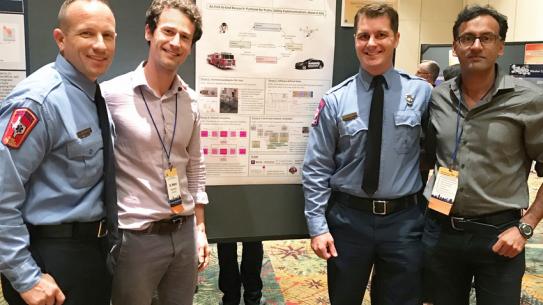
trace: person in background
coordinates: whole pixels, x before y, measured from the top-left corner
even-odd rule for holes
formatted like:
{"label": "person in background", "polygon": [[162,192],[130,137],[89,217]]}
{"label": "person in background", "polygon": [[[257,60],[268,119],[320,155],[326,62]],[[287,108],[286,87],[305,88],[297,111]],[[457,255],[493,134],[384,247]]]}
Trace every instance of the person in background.
{"label": "person in background", "polygon": [[256,241],[252,242],[242,242],[242,253],[241,266],[238,265],[237,242],[217,243],[219,266],[219,289],[223,292],[222,305],[236,305],[240,304],[241,296],[241,287],[243,284],[243,297],[245,305],[256,305],[265,304],[262,295],[262,283],[261,274],[263,255],[263,246],[261,241]]}
{"label": "person in background", "polygon": [[440,69],[438,63],[432,60],[423,60],[418,66],[417,71],[415,75],[420,77],[424,79],[430,84],[434,87],[436,86],[436,81],[439,75]]}

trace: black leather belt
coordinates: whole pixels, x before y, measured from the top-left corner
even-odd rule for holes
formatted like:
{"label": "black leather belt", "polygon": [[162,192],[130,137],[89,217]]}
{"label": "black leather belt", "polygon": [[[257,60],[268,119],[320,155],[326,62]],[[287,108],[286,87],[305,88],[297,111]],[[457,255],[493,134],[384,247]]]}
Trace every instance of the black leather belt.
{"label": "black leather belt", "polygon": [[428,211],[429,217],[435,220],[444,228],[456,231],[479,232],[497,232],[498,230],[505,229],[504,226],[516,224],[521,217],[521,210],[511,210],[480,216],[465,217],[453,216],[447,216],[430,209]]}
{"label": "black leather belt", "polygon": [[101,238],[107,236],[107,228],[105,219],[93,222],[82,222],[66,223],[54,225],[27,225],[31,238],[71,238],[75,239],[94,238]]}
{"label": "black leather belt", "polygon": [[189,217],[192,217],[192,215],[188,216],[177,216],[170,219],[161,220],[153,222],[146,229],[142,230],[128,230],[133,233],[144,234],[167,234],[175,232],[181,229],[182,225],[187,221]]}
{"label": "black leather belt", "polygon": [[387,200],[362,198],[338,191],[332,191],[332,199],[345,206],[355,209],[372,213],[375,215],[388,215],[400,211],[417,204],[417,194],[408,195],[400,198]]}

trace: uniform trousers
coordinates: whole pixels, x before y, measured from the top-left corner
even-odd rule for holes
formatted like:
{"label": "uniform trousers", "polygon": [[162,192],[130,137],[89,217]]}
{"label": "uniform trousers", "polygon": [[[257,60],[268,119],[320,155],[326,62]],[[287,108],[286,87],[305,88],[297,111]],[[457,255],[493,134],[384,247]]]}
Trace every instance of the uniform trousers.
{"label": "uniform trousers", "polygon": [[[66,297],[64,305],[109,305],[111,293],[111,276],[106,265],[106,256],[107,238],[53,238],[35,237],[31,235],[30,242],[30,249],[32,256],[40,268],[42,272],[50,274],[54,279]],[[15,291],[7,279],[2,274],[2,288],[5,300],[11,305],[26,305],[19,293]]]}
{"label": "uniform trousers", "polygon": [[433,291],[432,300],[434,305],[470,305],[469,298],[473,280],[475,286],[477,305],[520,305],[521,282],[525,269],[525,253],[523,252],[512,258],[501,256],[492,251],[492,246],[497,242],[497,236],[513,224],[505,225],[494,230],[475,232],[457,231],[451,228],[445,228],[435,220],[427,218],[423,240],[425,251],[425,263],[429,270],[429,282]]}
{"label": "uniform trousers", "polygon": [[112,305],[150,305],[155,291],[158,293],[158,297],[160,305],[188,305],[192,304],[197,281],[197,274],[198,262],[196,246],[196,236],[195,217],[189,215],[177,231],[169,233],[142,233],[129,230],[120,230],[122,235],[122,242],[119,249],[116,269],[113,279]]}
{"label": "uniform trousers", "polygon": [[374,281],[376,295],[371,295],[376,305],[420,305],[421,301],[422,281],[422,267],[423,249],[421,240],[424,224],[423,205],[414,205],[405,209],[385,216],[375,215],[370,212],[354,209],[334,201],[333,196],[329,203],[330,207],[326,218],[338,253],[338,257],[327,259],[328,289],[331,305],[361,305],[370,274],[373,266],[376,274]]}
{"label": "uniform trousers", "polygon": [[241,294],[241,286],[243,283],[244,293],[244,301],[246,305],[258,305],[262,297],[262,290],[263,284],[261,278],[261,274],[263,255],[263,246],[261,241],[243,242],[241,266],[238,266],[237,243],[233,242],[229,243],[217,243],[219,265],[220,269],[219,274],[219,288],[224,294],[222,300],[224,305],[236,305],[240,304]]}

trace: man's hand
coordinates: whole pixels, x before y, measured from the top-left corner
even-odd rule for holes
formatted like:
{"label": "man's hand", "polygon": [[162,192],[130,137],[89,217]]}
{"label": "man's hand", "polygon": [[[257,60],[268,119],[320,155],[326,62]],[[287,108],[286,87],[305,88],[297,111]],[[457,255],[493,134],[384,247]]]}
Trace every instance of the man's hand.
{"label": "man's hand", "polygon": [[500,255],[512,258],[522,252],[524,248],[527,241],[520,233],[519,230],[516,226],[512,226],[514,227],[509,228],[503,232],[498,236],[498,241],[493,245],[492,250],[496,253]]}
{"label": "man's hand", "polygon": [[205,231],[197,230],[197,240],[198,262],[198,271],[200,272],[202,271],[208,266],[210,258],[210,250],[207,238]]}
{"label": "man's hand", "polygon": [[311,246],[316,255],[323,259],[327,260],[332,257],[337,257],[338,255],[336,249],[334,245],[334,240],[331,234],[329,232],[319,235],[315,236],[311,238]]}
{"label": "man's hand", "polygon": [[29,305],[62,305],[65,300],[65,296],[53,278],[48,274],[43,274],[38,284],[29,290],[21,293],[20,294],[23,300]]}

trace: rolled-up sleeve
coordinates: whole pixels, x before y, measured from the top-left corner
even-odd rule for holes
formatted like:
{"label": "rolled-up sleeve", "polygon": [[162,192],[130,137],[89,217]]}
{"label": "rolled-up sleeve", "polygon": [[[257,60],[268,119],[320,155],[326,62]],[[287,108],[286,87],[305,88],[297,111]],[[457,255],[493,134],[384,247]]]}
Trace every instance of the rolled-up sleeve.
{"label": "rolled-up sleeve", "polygon": [[543,162],[543,93],[536,96],[528,103],[527,103],[523,113],[525,125],[524,132],[524,138],[526,150],[528,155],[531,159],[539,162]]}
{"label": "rolled-up sleeve", "polygon": [[200,128],[201,130],[200,115],[198,111],[196,103],[193,103],[193,109],[195,117],[194,122],[194,126],[188,148],[188,154],[189,158],[187,166],[187,170],[188,188],[196,204],[205,204],[209,203],[207,193],[205,192],[206,172],[204,157],[201,149]]}

